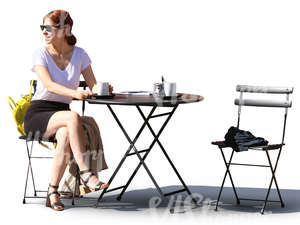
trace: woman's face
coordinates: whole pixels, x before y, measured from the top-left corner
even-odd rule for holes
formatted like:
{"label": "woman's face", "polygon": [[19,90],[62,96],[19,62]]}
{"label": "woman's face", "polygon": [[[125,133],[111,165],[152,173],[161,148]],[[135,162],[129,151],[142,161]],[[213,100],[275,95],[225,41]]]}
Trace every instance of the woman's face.
{"label": "woman's face", "polygon": [[55,25],[54,23],[50,18],[46,18],[43,25],[46,26],[51,26],[51,31],[50,31],[45,28],[42,31],[42,32],[44,39],[45,43],[48,44],[54,43],[60,41],[62,40],[60,39],[64,39],[65,34],[65,30],[60,28],[55,27],[56,23]]}

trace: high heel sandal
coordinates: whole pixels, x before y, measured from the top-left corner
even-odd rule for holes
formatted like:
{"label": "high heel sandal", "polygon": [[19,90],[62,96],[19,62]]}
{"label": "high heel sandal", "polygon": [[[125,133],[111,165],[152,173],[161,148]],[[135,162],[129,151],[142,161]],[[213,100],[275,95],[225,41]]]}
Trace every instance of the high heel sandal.
{"label": "high heel sandal", "polygon": [[[56,186],[49,184],[47,195],[46,203],[46,207],[51,207],[53,210],[60,211],[64,210],[64,204],[61,202],[57,202],[51,203],[50,198],[50,196],[53,194],[55,194],[59,196],[61,195],[57,192],[59,191],[53,191],[49,193],[50,187],[56,189],[58,189],[59,186]],[[54,208],[59,206],[63,208],[59,208],[57,210],[56,208]]]}
{"label": "high heel sandal", "polygon": [[100,181],[99,182],[94,188],[89,187],[87,183],[92,176],[96,176],[97,177],[92,171],[91,169],[87,169],[79,172],[80,175],[87,173],[91,172],[87,178],[85,179],[84,179],[80,176],[80,179],[82,183],[84,186],[80,186],[80,193],[83,194],[90,193],[88,192],[94,191],[98,191],[104,189],[108,187],[108,183],[107,185],[104,183]]}

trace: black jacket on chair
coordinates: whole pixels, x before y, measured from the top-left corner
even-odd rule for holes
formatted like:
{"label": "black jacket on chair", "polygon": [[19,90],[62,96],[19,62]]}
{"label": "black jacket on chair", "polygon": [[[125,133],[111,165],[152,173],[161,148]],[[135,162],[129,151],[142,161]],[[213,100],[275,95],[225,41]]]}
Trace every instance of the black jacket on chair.
{"label": "black jacket on chair", "polygon": [[238,129],[238,128],[231,126],[233,127],[230,127],[225,136],[225,143],[231,147],[237,152],[243,151],[247,151],[249,147],[259,146],[263,146],[268,144],[268,141],[261,137],[255,137],[251,132]]}

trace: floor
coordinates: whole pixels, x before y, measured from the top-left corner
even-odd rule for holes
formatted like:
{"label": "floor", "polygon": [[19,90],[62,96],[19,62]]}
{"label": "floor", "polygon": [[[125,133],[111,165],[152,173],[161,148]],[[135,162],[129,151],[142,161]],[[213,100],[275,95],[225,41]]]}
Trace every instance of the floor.
{"label": "floor", "polygon": [[[261,202],[244,202],[239,206],[235,205],[232,189],[228,187],[225,188],[221,199],[222,201],[218,211],[214,210],[215,199],[217,195],[219,188],[215,186],[188,186],[198,202],[198,207],[191,203],[190,198],[183,192],[174,196],[170,196],[167,201],[161,201],[157,191],[153,188],[143,188],[132,190],[128,190],[120,201],[116,200],[117,194],[110,193],[104,196],[98,208],[95,208],[95,202],[99,193],[92,193],[83,198],[76,199],[75,206],[71,206],[71,200],[67,199],[63,200],[65,204],[65,210],[61,212],[56,212],[44,206],[44,199],[27,199],[27,204],[22,204],[22,198],[20,195],[18,200],[21,204],[12,204],[14,207],[6,207],[4,218],[8,216],[11,222],[29,222],[32,224],[54,224],[62,220],[68,224],[89,224],[93,223],[106,224],[115,224],[116,222],[126,224],[180,224],[184,223],[193,224],[205,223],[216,224],[277,224],[281,223],[288,224],[293,224],[300,219],[300,190],[293,190],[285,189],[281,190],[286,206],[282,209],[278,203],[272,203],[268,205],[264,215],[259,214],[262,204]],[[262,198],[266,192],[266,189],[254,188],[238,188],[238,192],[241,196],[249,198]],[[163,192],[175,191],[181,188],[178,186],[166,186],[162,188]],[[276,199],[276,192],[272,189],[271,196],[272,199]],[[169,212],[172,207],[174,212]]]}

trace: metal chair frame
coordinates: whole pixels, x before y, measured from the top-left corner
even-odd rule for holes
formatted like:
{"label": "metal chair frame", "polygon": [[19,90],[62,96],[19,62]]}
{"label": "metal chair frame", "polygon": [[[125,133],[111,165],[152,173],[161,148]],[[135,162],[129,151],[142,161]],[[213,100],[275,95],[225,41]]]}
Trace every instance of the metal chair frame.
{"label": "metal chair frame", "polygon": [[[283,201],[275,174],[281,154],[282,148],[285,144],[284,143],[288,110],[292,105],[292,103],[289,99],[289,94],[293,93],[293,88],[275,87],[250,86],[242,85],[237,85],[236,90],[241,93],[239,99],[235,99],[235,105],[238,105],[238,116],[237,129],[240,125],[241,112],[242,106],[270,107],[280,107],[285,109],[283,127],[282,137],[281,144],[277,144],[264,146],[254,147],[248,148],[251,150],[256,150],[265,151],[268,162],[268,165],[249,164],[239,163],[232,163],[233,156],[235,151],[232,149],[228,162],[222,149],[230,147],[223,141],[212,142],[213,145],[217,145],[220,150],[222,157],[226,167],[226,170],[218,196],[215,209],[217,211],[224,184],[228,174],[234,193],[236,200],[238,206],[241,200],[248,201],[264,201],[263,207],[261,210],[261,214],[264,214],[266,206],[268,202],[276,202],[281,204],[281,208],[285,206]],[[271,169],[272,176],[267,192],[265,199],[260,199],[240,198],[237,193],[230,170],[231,165],[243,166],[266,167]],[[253,93],[274,94],[286,94],[286,100],[284,101],[263,100],[243,99],[243,92]],[[273,181],[275,184],[279,200],[269,200],[269,196]],[[271,161],[269,151],[271,150],[279,150],[277,155],[275,165]]]}
{"label": "metal chair frame", "polygon": [[[27,141],[26,142],[26,146],[28,161],[27,171],[26,175],[25,186],[23,201],[23,204],[26,204],[26,199],[45,198],[47,197],[45,196],[38,196],[38,193],[47,193],[47,190],[38,190],[36,187],[33,170],[32,165],[32,159],[53,159],[53,157],[34,156],[33,153],[33,148],[34,142],[38,142],[40,143],[41,141],[51,143],[56,143],[56,139],[54,138],[48,138],[37,136],[28,135],[26,136],[20,136],[19,139]],[[31,177],[33,189],[33,195],[27,195],[28,182],[29,176],[29,172],[31,175]],[[85,91],[87,86],[87,85],[85,81],[80,81],[79,87],[82,87]],[[86,101],[82,99],[82,117],[84,114]],[[80,178],[79,175],[79,168],[76,170],[78,171],[76,175],[76,183],[75,187],[78,184]],[[75,188],[74,189],[72,193],[72,205],[74,205],[75,195]],[[34,90],[33,94],[35,94],[37,82],[35,79],[33,84]],[[29,142],[31,142],[31,144],[29,147]],[[75,100],[77,99],[72,99]]]}

